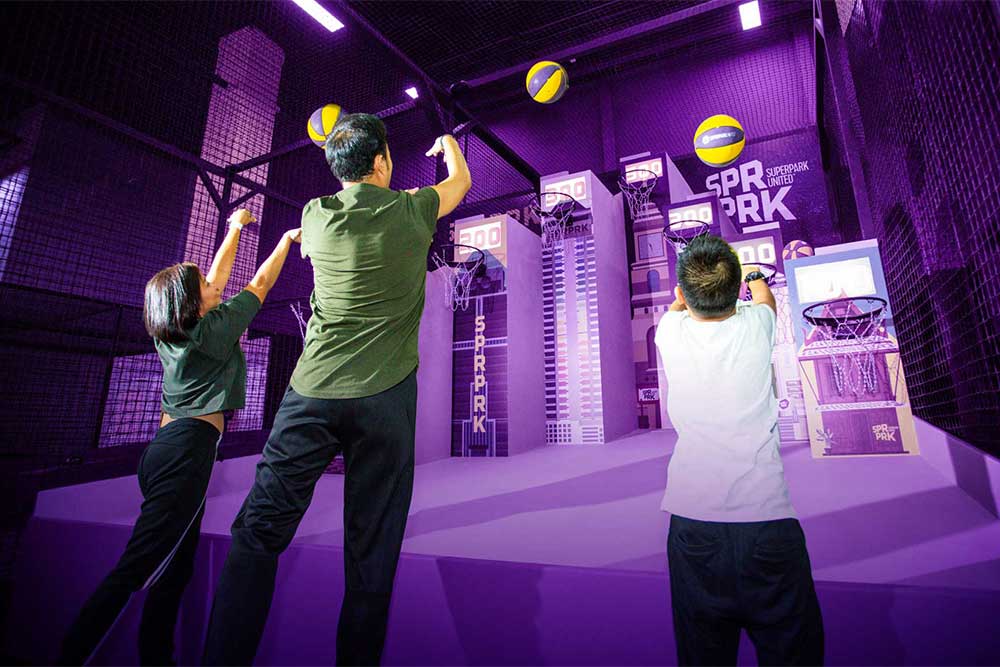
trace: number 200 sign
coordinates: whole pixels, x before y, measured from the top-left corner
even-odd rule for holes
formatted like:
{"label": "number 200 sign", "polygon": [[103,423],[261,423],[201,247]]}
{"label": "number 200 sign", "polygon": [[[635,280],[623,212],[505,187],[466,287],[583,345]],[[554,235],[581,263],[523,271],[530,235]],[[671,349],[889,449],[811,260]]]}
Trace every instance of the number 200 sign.
{"label": "number 200 sign", "polygon": [[[457,244],[474,247],[483,250],[491,250],[502,246],[503,242],[502,229],[503,221],[497,221],[469,227],[459,230]],[[458,248],[459,259],[463,259],[473,251],[464,248]]]}
{"label": "number 200 sign", "polygon": [[752,264],[757,263],[774,264],[776,259],[775,249],[773,241],[768,240],[755,245],[744,245],[737,248],[736,250],[742,264]]}
{"label": "number 200 sign", "polygon": [[543,186],[546,194],[544,201],[546,207],[553,206],[559,203],[561,198],[555,195],[557,193],[566,194],[579,201],[587,198],[587,183],[585,175],[575,178],[563,181],[548,183]]}

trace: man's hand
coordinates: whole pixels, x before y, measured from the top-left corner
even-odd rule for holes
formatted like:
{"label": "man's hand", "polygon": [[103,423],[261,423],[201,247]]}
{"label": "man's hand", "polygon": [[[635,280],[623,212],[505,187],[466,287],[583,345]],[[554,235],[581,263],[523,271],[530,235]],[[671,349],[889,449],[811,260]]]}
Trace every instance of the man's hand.
{"label": "man's hand", "polygon": [[760,270],[759,266],[751,264],[742,266],[742,274],[741,278],[745,279],[748,274],[752,272]]}
{"label": "man's hand", "polygon": [[439,154],[443,152],[444,148],[444,138],[452,135],[442,135],[437,138],[434,144],[424,155],[428,157],[432,157]]}
{"label": "man's hand", "polygon": [[301,243],[302,228],[296,228],[287,231],[284,233],[284,237],[293,243]]}
{"label": "man's hand", "polygon": [[232,213],[228,220],[231,225],[235,224],[244,227],[257,221],[253,216],[249,210],[240,208]]}
{"label": "man's hand", "polygon": [[421,188],[415,187],[414,188],[410,188],[405,190],[405,192],[412,195],[416,194],[419,190]]}

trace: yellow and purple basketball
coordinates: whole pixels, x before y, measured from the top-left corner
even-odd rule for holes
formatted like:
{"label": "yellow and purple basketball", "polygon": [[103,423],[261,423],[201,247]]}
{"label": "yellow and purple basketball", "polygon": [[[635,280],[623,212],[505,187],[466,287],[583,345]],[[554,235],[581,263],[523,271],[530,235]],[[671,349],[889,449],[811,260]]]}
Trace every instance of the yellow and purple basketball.
{"label": "yellow and purple basketball", "polygon": [[336,104],[327,104],[315,111],[311,116],[307,125],[307,130],[309,138],[319,147],[324,147],[326,139],[329,134],[342,114],[342,110],[340,106]]}
{"label": "yellow and purple basketball", "polygon": [[745,135],[742,125],[733,117],[723,114],[717,114],[706,119],[699,125],[694,135],[694,149],[700,160],[711,167],[724,167],[734,162],[741,154],[745,145]]}
{"label": "yellow and purple basketball", "polygon": [[549,104],[556,102],[561,98],[568,88],[568,76],[566,70],[558,63],[551,61],[540,61],[531,67],[526,76],[526,87],[533,100],[540,103]]}
{"label": "yellow and purple basketball", "polygon": [[807,242],[800,240],[793,240],[784,246],[782,255],[783,259],[792,259],[802,257],[814,256],[814,250]]}

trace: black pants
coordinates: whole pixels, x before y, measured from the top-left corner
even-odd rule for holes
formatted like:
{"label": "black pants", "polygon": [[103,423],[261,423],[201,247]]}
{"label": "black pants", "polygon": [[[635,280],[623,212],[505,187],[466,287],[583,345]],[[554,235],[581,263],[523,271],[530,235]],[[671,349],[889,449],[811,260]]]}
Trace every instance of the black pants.
{"label": "black pants", "polygon": [[824,657],[823,625],[804,537],[798,521],[794,519],[747,523],[721,523],[697,521],[675,515],[671,517],[668,541],[668,555],[675,635],[679,665],[735,665],[741,629],[745,629],[754,645],[759,665],[821,665]]}
{"label": "black pants", "polygon": [[68,631],[60,651],[59,664],[83,664],[92,656],[125,607],[133,592],[149,588],[143,611],[139,634],[139,658],[142,665],[173,664],[173,638],[181,596],[192,575],[207,487],[216,455],[220,435],[214,426],[201,420],[185,418],[170,423],[160,429],[145,450],[139,463],[138,480],[144,499],[139,516],[123,555],[87,601]]}
{"label": "black pants", "polygon": [[379,664],[384,641],[391,593],[412,494],[417,385],[415,372],[398,385],[377,395],[356,399],[317,399],[305,397],[288,388],[256,471],[256,480],[232,527],[233,541],[219,581],[206,639],[204,665],[249,665],[255,657],[273,596],[278,556],[286,549],[310,503],[316,483],[336,454],[343,451],[346,468],[344,521],[345,527],[344,555],[346,584],[337,632],[336,655],[338,665]]}

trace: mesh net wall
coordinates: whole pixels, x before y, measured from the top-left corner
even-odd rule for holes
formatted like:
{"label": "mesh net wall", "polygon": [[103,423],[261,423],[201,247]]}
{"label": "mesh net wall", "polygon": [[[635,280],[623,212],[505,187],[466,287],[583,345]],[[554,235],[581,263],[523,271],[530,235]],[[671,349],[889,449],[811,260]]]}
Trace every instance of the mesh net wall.
{"label": "mesh net wall", "polygon": [[1000,420],[1000,219],[1000,174],[995,159],[1000,143],[993,129],[1000,121],[1000,79],[997,72],[998,21],[994,6],[986,2],[928,3],[887,3],[861,0],[837,3],[857,95],[849,111],[859,119],[865,145],[865,171],[873,217],[887,273],[914,412],[934,424],[995,453],[1000,453],[995,429]]}
{"label": "mesh net wall", "polygon": [[[4,371],[0,386],[0,453],[13,469],[43,470],[67,467],[78,471],[64,482],[104,476],[110,471],[94,467],[118,456],[127,463],[155,431],[159,413],[160,367],[140,318],[144,283],[158,270],[176,261],[195,261],[205,272],[226,228],[217,199],[248,207],[262,222],[245,230],[225,297],[242,289],[285,230],[298,226],[305,201],[340,189],[318,148],[308,145],[237,171],[231,166],[304,141],[306,119],[320,105],[336,101],[348,111],[384,112],[396,165],[394,188],[428,186],[439,177],[434,160],[422,156],[442,129],[433,110],[410,101],[402,89],[421,82],[393,53],[356,27],[331,35],[291,3],[7,3],[0,30],[0,238],[0,332]],[[295,249],[261,313],[242,342],[248,365],[247,403],[229,422],[229,431],[266,434],[302,345],[293,303],[308,320],[312,270]],[[501,174],[504,166],[479,149],[480,168]],[[503,190],[495,178],[489,192]]]}

